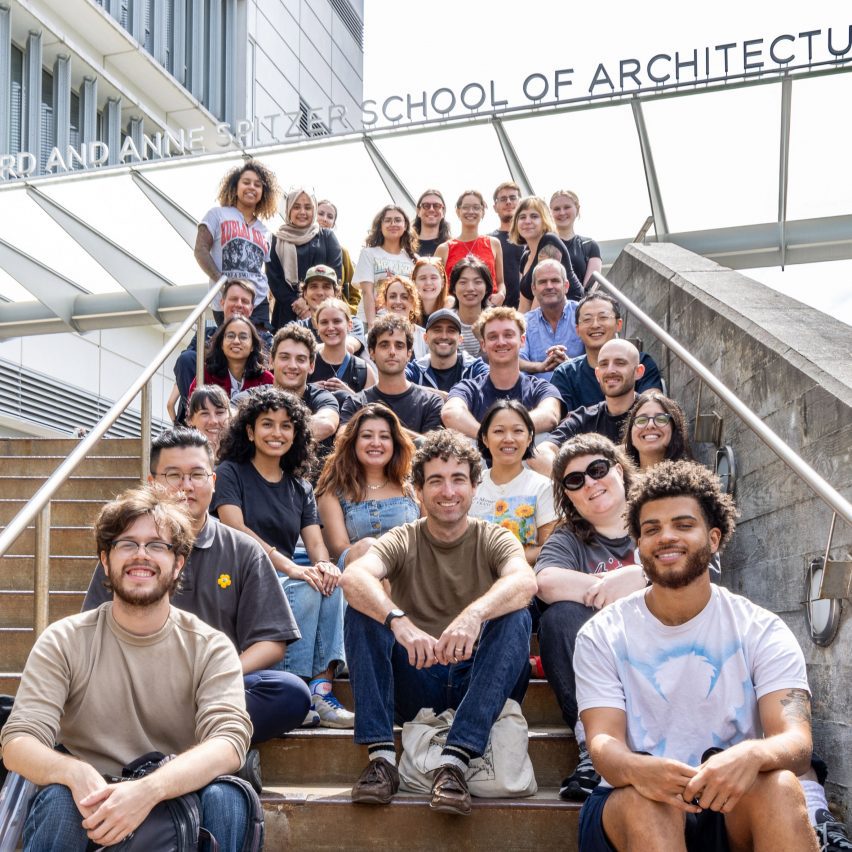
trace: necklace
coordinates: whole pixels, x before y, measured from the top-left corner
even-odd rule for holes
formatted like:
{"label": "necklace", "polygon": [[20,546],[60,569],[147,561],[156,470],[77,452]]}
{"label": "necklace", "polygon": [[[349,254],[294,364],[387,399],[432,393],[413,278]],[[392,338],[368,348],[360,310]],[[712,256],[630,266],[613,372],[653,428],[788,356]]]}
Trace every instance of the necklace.
{"label": "necklace", "polygon": [[466,249],[469,254],[473,246],[479,238],[479,235],[470,241],[466,241],[459,238],[458,243],[462,245]]}
{"label": "necklace", "polygon": [[381,484],[375,485],[366,484],[367,489],[372,491],[376,491],[380,490],[389,484],[387,478]]}

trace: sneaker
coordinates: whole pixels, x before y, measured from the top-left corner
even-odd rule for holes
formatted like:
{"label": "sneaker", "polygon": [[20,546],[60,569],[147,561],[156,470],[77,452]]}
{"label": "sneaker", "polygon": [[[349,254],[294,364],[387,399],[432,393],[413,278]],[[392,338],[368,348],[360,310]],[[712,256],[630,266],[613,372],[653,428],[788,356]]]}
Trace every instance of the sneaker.
{"label": "sneaker", "polygon": [[250,749],[247,753],[245,762],[238,772],[235,773],[236,777],[248,782],[259,796],[262,792],[262,780],[259,753],[257,749]]}
{"label": "sneaker", "polygon": [[816,822],[814,826],[819,844],[820,852],[848,852],[852,849],[852,845],[847,834],[845,826],[828,811],[824,809],[818,809],[815,814]]}
{"label": "sneaker", "polygon": [[430,808],[438,811],[465,816],[471,814],[471,798],[463,771],[454,764],[440,765],[436,772],[431,793]]}
{"label": "sneaker", "polygon": [[342,729],[349,729],[354,728],[354,714],[346,709],[330,691],[326,695],[313,694],[312,699],[312,711],[316,713],[319,719],[318,724],[323,727]]}
{"label": "sneaker", "polygon": [[300,727],[303,728],[314,728],[320,725],[320,715],[312,706],[309,710],[303,722]]}
{"label": "sneaker", "polygon": [[595,770],[588,752],[585,746],[581,746],[579,752],[579,762],[573,773],[562,781],[559,793],[560,799],[572,801],[585,801],[599,784],[601,779],[599,774]]}
{"label": "sneaker", "polygon": [[353,787],[351,793],[351,800],[356,803],[377,804],[388,804],[399,789],[399,773],[397,767],[384,758],[380,757],[370,761]]}

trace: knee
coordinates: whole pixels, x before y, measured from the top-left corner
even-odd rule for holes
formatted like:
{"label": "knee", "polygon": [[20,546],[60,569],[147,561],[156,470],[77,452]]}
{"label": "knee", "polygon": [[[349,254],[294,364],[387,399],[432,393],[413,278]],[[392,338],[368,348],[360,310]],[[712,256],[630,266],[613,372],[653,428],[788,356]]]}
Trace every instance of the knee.
{"label": "knee", "polygon": [[606,804],[605,812],[608,819],[616,819],[621,822],[627,832],[633,827],[637,830],[649,823],[671,822],[684,823],[684,814],[674,806],[648,799],[631,786],[615,790]]}
{"label": "knee", "polygon": [[803,789],[798,779],[792,771],[786,770],[775,770],[760,773],[752,786],[741,799],[741,803],[750,806],[754,805],[760,807],[769,806],[774,810],[778,809],[780,805],[790,808],[800,805],[804,808],[805,802]]}
{"label": "knee", "polygon": [[242,791],[233,784],[220,781],[214,781],[203,788],[200,795],[203,812],[220,815],[227,814],[231,818],[244,820],[248,813],[246,798]]}
{"label": "knee", "polygon": [[560,641],[568,638],[573,639],[581,626],[594,614],[594,610],[580,603],[572,601],[559,601],[550,605],[540,617],[539,626],[539,636],[542,642]]}

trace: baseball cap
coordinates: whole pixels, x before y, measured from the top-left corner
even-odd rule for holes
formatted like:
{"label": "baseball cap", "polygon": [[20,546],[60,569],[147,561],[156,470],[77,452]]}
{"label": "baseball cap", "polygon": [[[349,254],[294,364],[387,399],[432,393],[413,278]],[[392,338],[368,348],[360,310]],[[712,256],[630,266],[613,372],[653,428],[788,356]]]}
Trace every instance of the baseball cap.
{"label": "baseball cap", "polygon": [[304,279],[305,283],[314,278],[318,278],[327,280],[336,285],[338,284],[338,278],[334,269],[329,266],[322,264],[318,264],[309,268],[306,273]]}
{"label": "baseball cap", "polygon": [[425,325],[425,330],[427,330],[438,321],[443,320],[447,320],[451,322],[458,328],[459,332],[463,331],[461,321],[456,313],[450,309],[443,308],[431,313]]}

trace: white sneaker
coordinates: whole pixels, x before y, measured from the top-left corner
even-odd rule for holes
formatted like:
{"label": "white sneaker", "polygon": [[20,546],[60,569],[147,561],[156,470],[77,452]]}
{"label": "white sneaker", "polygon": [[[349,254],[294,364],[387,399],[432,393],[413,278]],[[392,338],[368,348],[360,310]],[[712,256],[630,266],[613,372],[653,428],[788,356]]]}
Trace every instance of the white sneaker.
{"label": "white sneaker", "polygon": [[330,692],[324,695],[314,694],[312,698],[312,711],[319,716],[319,725],[323,727],[345,729],[354,728],[354,714],[343,707],[333,694]]}
{"label": "white sneaker", "polygon": [[321,718],[318,712],[312,706],[309,710],[303,722],[300,727],[303,728],[313,728],[319,726],[321,722]]}

